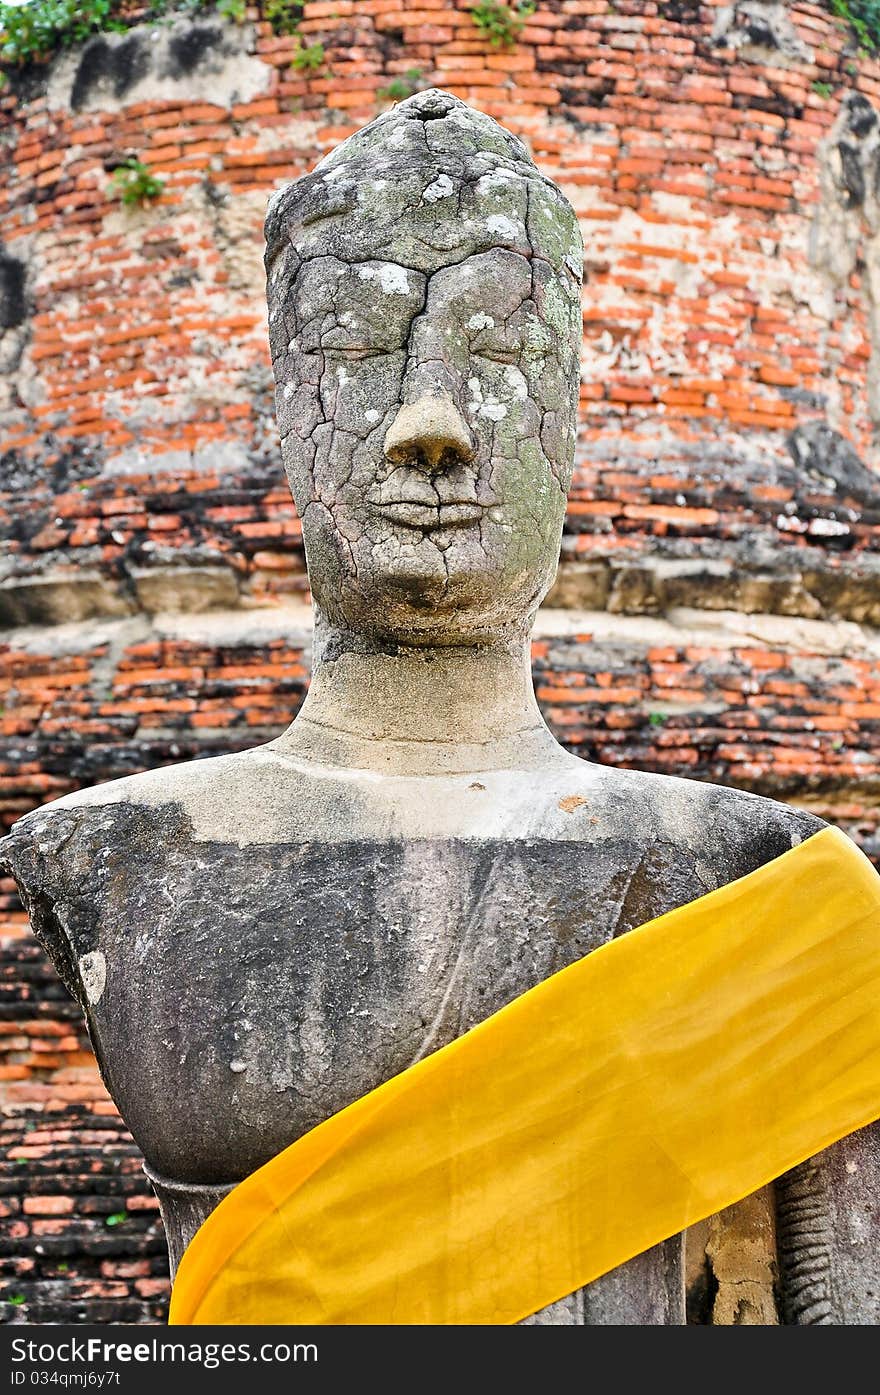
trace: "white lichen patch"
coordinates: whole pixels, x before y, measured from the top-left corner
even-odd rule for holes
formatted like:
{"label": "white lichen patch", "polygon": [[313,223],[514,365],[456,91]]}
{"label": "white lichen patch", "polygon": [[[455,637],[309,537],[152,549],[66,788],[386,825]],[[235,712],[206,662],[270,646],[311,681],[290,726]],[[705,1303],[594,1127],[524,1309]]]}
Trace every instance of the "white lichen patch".
{"label": "white lichen patch", "polygon": [[384,294],[407,295],[409,291],[407,273],[406,269],[391,263],[384,263],[378,266],[364,265],[358,267],[358,275],[361,280],[377,281]]}
{"label": "white lichen patch", "polygon": [[508,407],[491,392],[484,393],[482,384],[478,378],[473,377],[468,380],[468,387],[471,397],[469,408],[473,414],[498,423],[507,416]]}
{"label": "white lichen patch", "polygon": [[528,386],[525,377],[520,369],[514,364],[508,364],[505,368],[504,377],[506,382],[512,389],[515,396],[521,400],[525,400],[528,396]]}
{"label": "white lichen patch", "polygon": [[230,1061],[229,1066],[230,1070],[234,1073],[243,1073],[246,1069],[246,1063],[242,1060],[237,1058]]}
{"label": "white lichen patch", "polygon": [[542,356],[533,357],[528,355],[525,360],[525,371],[529,381],[533,387],[539,383],[545,369],[546,363],[546,359]]}
{"label": "white lichen patch", "polygon": [[486,224],[488,231],[498,237],[508,241],[516,241],[521,234],[521,229],[508,215],[494,214],[488,217]]}
{"label": "white lichen patch", "polygon": [[520,177],[513,171],[503,168],[498,168],[481,176],[477,182],[476,189],[477,193],[481,195],[491,191],[495,188],[502,187],[512,181],[517,181]]}
{"label": "white lichen patch", "polygon": [[873,1230],[870,1218],[863,1211],[858,1210],[848,1216],[848,1225],[851,1243],[855,1245],[863,1245],[871,1242]]}
{"label": "white lichen patch", "polygon": [[106,987],[106,959],[101,951],[92,951],[78,958],[78,965],[81,979],[87,1000],[91,1006],[95,1006],[100,1000]]}
{"label": "white lichen patch", "polygon": [[472,330],[477,331],[485,329],[490,329],[495,327],[495,320],[489,315],[483,312],[478,312],[471,317],[467,323],[467,327]]}
{"label": "white lichen patch", "polygon": [[454,193],[455,187],[450,177],[445,174],[441,174],[430,185],[426,187],[422,195],[422,200],[432,203],[450,196]]}
{"label": "white lichen patch", "polygon": [[365,410],[364,417],[367,422],[372,425],[377,423],[380,419],[380,413],[374,408]]}

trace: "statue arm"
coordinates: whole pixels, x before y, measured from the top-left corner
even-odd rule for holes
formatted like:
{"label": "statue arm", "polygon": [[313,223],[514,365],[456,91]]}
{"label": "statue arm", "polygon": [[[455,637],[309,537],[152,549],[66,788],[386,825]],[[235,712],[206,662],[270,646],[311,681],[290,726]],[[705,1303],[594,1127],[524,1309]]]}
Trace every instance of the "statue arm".
{"label": "statue arm", "polygon": [[880,1325],[880,1121],[839,1141],[778,1179],[776,1186],[777,1243],[780,1275],[782,1321],[794,1325]]}
{"label": "statue arm", "polygon": [[[880,1325],[880,1121],[844,1138],[779,1178],[774,1187],[782,1322],[792,1325]],[[802,810],[789,810],[791,832],[797,842],[827,826],[824,821]]]}

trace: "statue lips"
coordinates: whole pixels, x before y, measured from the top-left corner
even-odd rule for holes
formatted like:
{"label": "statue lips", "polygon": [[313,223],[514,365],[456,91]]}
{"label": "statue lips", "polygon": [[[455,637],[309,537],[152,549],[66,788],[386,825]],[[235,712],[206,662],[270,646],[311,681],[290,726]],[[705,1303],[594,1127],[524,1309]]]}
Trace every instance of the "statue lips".
{"label": "statue lips", "polygon": [[402,526],[423,532],[468,526],[480,521],[486,515],[487,507],[474,501],[447,501],[437,504],[428,504],[422,501],[400,499],[383,501],[374,505],[377,511],[389,520]]}

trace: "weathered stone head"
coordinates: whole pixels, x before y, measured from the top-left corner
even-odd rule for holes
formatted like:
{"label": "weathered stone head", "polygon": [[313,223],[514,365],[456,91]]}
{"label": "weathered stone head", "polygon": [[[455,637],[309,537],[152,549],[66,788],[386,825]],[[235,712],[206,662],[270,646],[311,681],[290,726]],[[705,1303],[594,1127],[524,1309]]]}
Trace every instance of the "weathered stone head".
{"label": "weathered stone head", "polygon": [[436,89],[410,98],[341,144],[309,174],[278,192],[266,220],[269,318],[283,456],[303,527],[312,588],[319,611],[333,626],[402,642],[456,643],[522,624],[541,601],[555,573],[574,449],[581,325],[580,292],[583,246],[574,211],[554,184],[539,173],[521,142],[488,117]]}

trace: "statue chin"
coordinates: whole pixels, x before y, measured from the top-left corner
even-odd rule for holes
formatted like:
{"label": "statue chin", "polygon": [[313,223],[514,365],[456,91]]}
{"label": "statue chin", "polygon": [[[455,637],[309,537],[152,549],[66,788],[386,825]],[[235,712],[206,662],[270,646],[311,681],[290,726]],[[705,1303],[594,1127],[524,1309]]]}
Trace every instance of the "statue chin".
{"label": "statue chin", "polygon": [[446,645],[496,643],[500,632],[524,633],[532,621],[534,612],[549,586],[552,576],[517,578],[516,585],[499,571],[442,576],[401,569],[392,575],[381,575],[326,599],[316,596],[321,612],[335,626],[372,638],[404,644]]}

